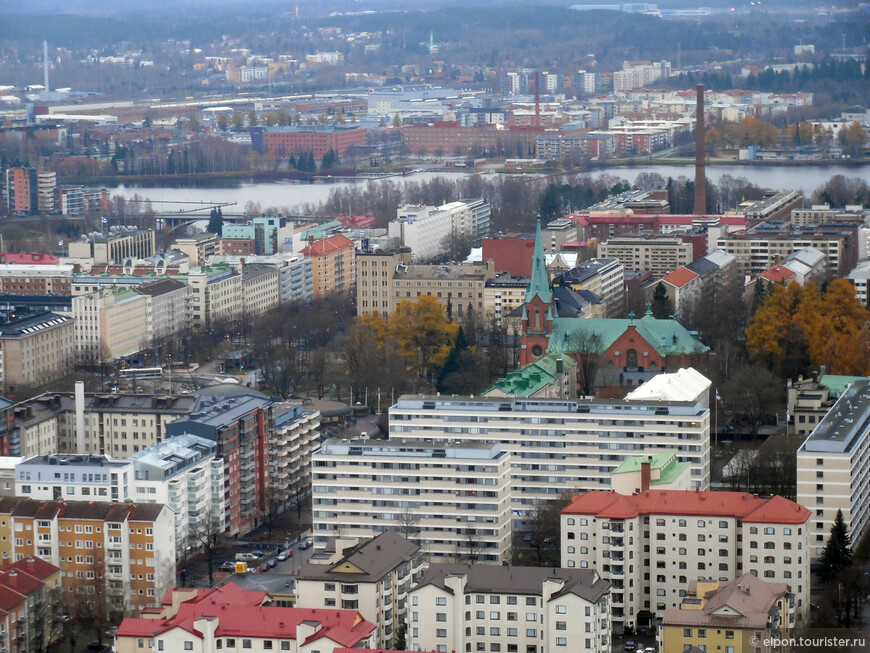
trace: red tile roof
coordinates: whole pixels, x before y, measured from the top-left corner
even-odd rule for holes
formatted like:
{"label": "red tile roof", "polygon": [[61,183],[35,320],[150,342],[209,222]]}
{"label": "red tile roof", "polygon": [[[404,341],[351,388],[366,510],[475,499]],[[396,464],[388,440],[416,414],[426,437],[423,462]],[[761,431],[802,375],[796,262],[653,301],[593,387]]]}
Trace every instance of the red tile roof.
{"label": "red tile roof", "polygon": [[[182,603],[176,616],[165,619],[123,619],[116,637],[153,637],[179,627],[196,636],[202,636],[193,623],[202,618],[215,616],[218,620],[216,636],[286,639],[296,640],[298,624],[310,621],[316,630],[301,644],[327,638],[343,647],[352,648],[369,637],[376,627],[355,610],[338,610],[276,607],[258,605],[266,597],[264,592],[250,592],[230,583],[213,591],[197,591],[196,596]],[[163,603],[172,598],[169,592]]]}
{"label": "red tile roof", "polygon": [[591,515],[605,519],[628,519],[644,514],[652,514],[721,517],[734,517],[745,522],[795,524],[805,523],[811,514],[809,510],[798,504],[781,497],[762,499],[753,494],[737,492],[687,491],[681,490],[652,490],[629,496],[622,495],[613,491],[593,491],[577,496],[561,513]]}
{"label": "red tile roof", "polygon": [[7,253],[0,256],[0,262],[4,263],[15,264],[42,265],[55,265],[59,263],[59,259],[50,254],[34,253]]}
{"label": "red tile roof", "polygon": [[698,277],[700,275],[685,267],[680,267],[662,277],[662,281],[666,282],[675,287],[680,288]]}
{"label": "red tile roof", "polygon": [[778,264],[762,272],[759,276],[772,283],[781,283],[795,276],[795,272],[792,270],[782,265]]}
{"label": "red tile roof", "polygon": [[53,575],[61,572],[60,568],[36,556],[28,556],[27,558],[23,558],[3,568],[3,571],[14,569],[25,573],[43,582],[44,582]]}
{"label": "red tile roof", "polygon": [[320,256],[328,254],[338,250],[342,250],[348,247],[353,247],[353,242],[342,234],[336,234],[327,238],[315,241],[310,244],[301,250],[302,254],[308,256]]}

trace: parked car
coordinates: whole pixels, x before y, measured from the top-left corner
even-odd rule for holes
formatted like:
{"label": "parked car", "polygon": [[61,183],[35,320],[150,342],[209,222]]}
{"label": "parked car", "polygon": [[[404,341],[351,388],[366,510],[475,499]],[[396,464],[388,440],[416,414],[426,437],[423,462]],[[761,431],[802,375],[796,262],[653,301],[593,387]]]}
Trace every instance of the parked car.
{"label": "parked car", "polygon": [[245,562],[251,562],[256,561],[261,556],[256,554],[258,552],[243,552],[241,553],[237,553],[235,557],[236,561]]}
{"label": "parked car", "polygon": [[311,547],[311,542],[307,540],[305,540],[299,545],[299,549],[302,550],[306,550]]}
{"label": "parked car", "polygon": [[264,551],[259,550],[255,550],[250,553],[258,558],[262,557],[266,555]]}
{"label": "parked car", "polygon": [[643,652],[644,653],[657,653],[656,648],[654,647],[646,647]]}
{"label": "parked car", "polygon": [[277,556],[277,560],[282,562],[287,560],[293,556],[293,551],[288,549],[280,552]]}
{"label": "parked car", "polygon": [[277,563],[277,562],[275,558],[271,558],[268,562],[267,564],[270,569],[276,567]]}
{"label": "parked car", "polygon": [[631,640],[627,640],[624,645],[624,650],[627,651],[635,651],[637,647],[637,645],[635,641]]}
{"label": "parked car", "polygon": [[220,571],[224,571],[235,572],[235,562],[227,560],[220,564]]}

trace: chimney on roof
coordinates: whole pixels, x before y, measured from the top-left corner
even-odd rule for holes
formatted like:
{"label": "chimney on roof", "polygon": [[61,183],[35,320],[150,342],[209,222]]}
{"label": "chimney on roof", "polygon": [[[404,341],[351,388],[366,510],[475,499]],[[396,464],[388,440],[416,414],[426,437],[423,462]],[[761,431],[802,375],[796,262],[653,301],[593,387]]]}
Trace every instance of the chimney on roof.
{"label": "chimney on roof", "polygon": [[695,152],[695,175],[694,208],[694,215],[704,215],[706,211],[706,185],[705,162],[705,132],[704,109],[704,86],[700,83],[697,87],[696,98]]}
{"label": "chimney on roof", "polygon": [[645,491],[649,490],[650,486],[651,474],[651,465],[648,460],[641,462],[641,491]]}

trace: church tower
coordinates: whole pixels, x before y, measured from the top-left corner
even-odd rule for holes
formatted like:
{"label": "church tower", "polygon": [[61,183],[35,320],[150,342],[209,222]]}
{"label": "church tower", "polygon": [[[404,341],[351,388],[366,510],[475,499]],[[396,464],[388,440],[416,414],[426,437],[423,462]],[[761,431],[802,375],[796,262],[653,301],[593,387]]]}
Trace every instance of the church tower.
{"label": "church tower", "polygon": [[540,216],[538,215],[530,283],[525,298],[522,315],[520,365],[524,366],[536,360],[545,354],[549,343],[549,337],[553,329],[553,320],[556,316],[543,247]]}

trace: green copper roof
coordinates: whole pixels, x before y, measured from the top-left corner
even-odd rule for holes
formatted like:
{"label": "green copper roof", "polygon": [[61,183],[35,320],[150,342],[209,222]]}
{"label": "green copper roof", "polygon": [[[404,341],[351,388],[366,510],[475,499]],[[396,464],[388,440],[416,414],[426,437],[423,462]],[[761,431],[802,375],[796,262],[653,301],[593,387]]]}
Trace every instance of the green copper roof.
{"label": "green copper roof", "polygon": [[649,456],[635,456],[628,458],[613,471],[612,474],[635,472],[640,471],[642,462],[650,462],[651,470],[656,469],[660,470],[660,477],[657,479],[650,479],[650,486],[661,484],[668,484],[672,482],[682,474],[691,464],[687,462],[677,462],[675,454],[656,454]]}
{"label": "green copper roof", "polygon": [[867,377],[838,375],[826,375],[821,376],[819,380],[819,384],[826,386],[829,390],[830,395],[833,397],[838,397],[850,383],[861,380],[866,380]]}
{"label": "green copper roof", "polygon": [[549,282],[549,276],[547,271],[542,239],[540,215],[537,222],[532,268],[529,286],[526,294],[525,301],[527,304],[536,294],[546,304],[552,304],[552,293]]}
{"label": "green copper roof", "polygon": [[639,333],[661,356],[704,353],[710,349],[699,341],[696,334],[687,330],[675,319],[656,319],[649,311],[641,319],[618,319],[596,318],[585,319],[567,318],[555,318],[553,325],[553,331],[549,339],[548,352],[573,352],[590,349],[596,353],[604,353],[633,324]]}
{"label": "green copper roof", "polygon": [[497,390],[508,396],[521,397],[531,397],[556,379],[557,358],[562,358],[565,369],[574,369],[577,365],[576,361],[569,356],[564,356],[557,354],[549,354],[535,361],[497,381],[492,387],[482,393],[484,396]]}

